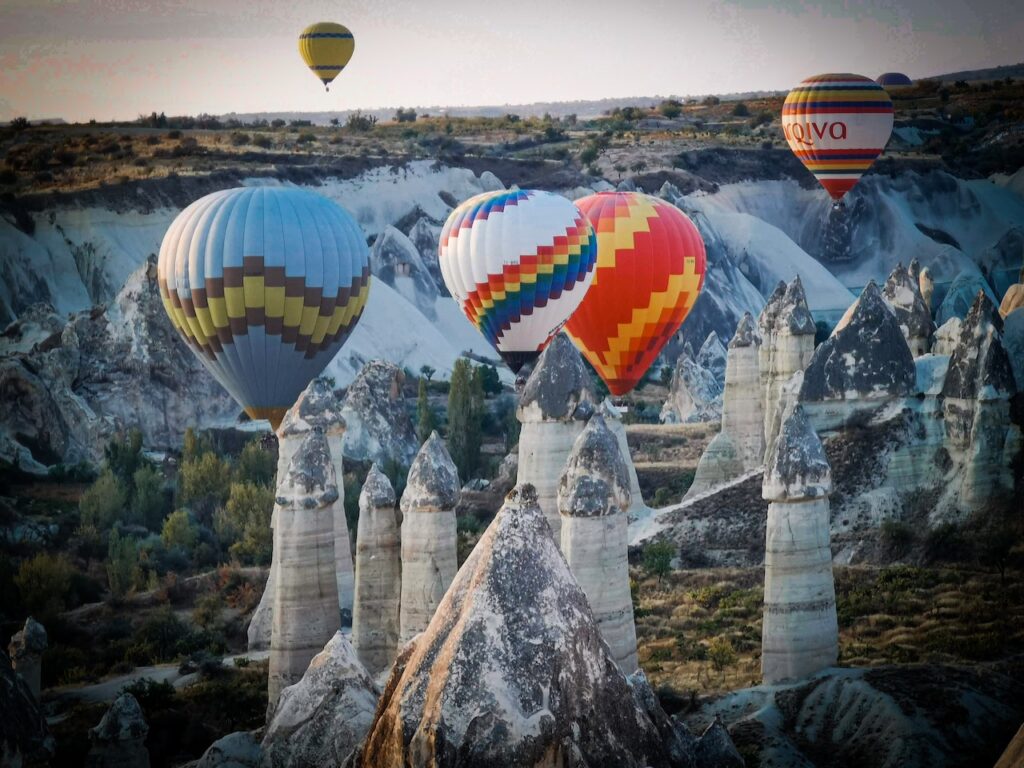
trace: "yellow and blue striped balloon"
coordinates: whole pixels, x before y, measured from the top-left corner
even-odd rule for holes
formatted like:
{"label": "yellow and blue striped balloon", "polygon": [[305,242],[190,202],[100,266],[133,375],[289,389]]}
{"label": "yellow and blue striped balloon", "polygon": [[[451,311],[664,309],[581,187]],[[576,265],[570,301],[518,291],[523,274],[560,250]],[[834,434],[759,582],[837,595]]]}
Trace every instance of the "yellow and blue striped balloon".
{"label": "yellow and blue striped balloon", "polygon": [[180,213],[165,233],[158,260],[158,282],[164,306],[174,326],[208,369],[253,419],[269,419],[274,428],[310,381],[330,362],[356,326],[368,298],[370,277],[368,249],[361,228],[345,210],[325,197],[294,187],[245,187],[216,192],[197,200]]}
{"label": "yellow and blue striped balloon", "polygon": [[306,27],[299,36],[299,52],[308,67],[327,87],[347,65],[354,52],[354,36],[348,28],[340,24],[329,22],[319,22]]}

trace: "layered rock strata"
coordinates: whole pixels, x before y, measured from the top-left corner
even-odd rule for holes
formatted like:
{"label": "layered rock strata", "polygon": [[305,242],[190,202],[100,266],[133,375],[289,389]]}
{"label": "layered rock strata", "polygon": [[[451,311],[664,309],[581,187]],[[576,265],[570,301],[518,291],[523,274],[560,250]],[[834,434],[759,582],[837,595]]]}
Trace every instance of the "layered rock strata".
{"label": "layered rock strata", "polygon": [[560,540],[560,517],[557,504],[557,490],[561,472],[574,443],[594,409],[594,397],[590,387],[590,378],[579,352],[567,337],[560,333],[554,337],[539,357],[523,388],[517,410],[517,416],[522,425],[519,442],[518,484],[529,483],[535,487],[540,505],[546,516],[555,542]]}
{"label": "layered rock strata", "polygon": [[399,641],[402,645],[427,627],[457,571],[457,538],[455,509],[459,499],[460,485],[456,467],[443,441],[435,431],[422,446],[410,469],[400,505],[403,517],[401,528],[401,588]]}
{"label": "layered rock strata", "polygon": [[567,461],[559,483],[558,504],[562,516],[561,549],[575,578],[587,597],[595,619],[614,659],[624,673],[630,675],[638,669],[636,636],[629,581],[627,509],[629,505],[629,483],[627,471],[615,437],[606,425],[602,415],[597,412],[577,439]]}
{"label": "layered rock strata", "polygon": [[388,478],[373,463],[362,488],[359,500],[359,515],[356,554],[356,576],[352,644],[359,659],[371,675],[375,676],[391,667],[397,653],[402,576],[400,532],[394,491]]}
{"label": "layered rock strata", "polygon": [[762,638],[762,674],[765,683],[772,684],[806,677],[836,663],[838,654],[838,633],[829,528],[830,511],[828,497],[832,490],[831,470],[821,443],[799,404],[784,422],[776,445],[766,464],[761,496],[769,502],[765,559],[765,591]]}
{"label": "layered rock strata", "polygon": [[319,428],[314,428],[305,437],[292,458],[287,471],[277,490],[275,502],[274,550],[277,555],[276,581],[272,595],[272,623],[268,689],[268,716],[273,714],[281,690],[299,681],[312,659],[340,627],[334,547],[334,503],[338,497],[337,484],[327,439]]}

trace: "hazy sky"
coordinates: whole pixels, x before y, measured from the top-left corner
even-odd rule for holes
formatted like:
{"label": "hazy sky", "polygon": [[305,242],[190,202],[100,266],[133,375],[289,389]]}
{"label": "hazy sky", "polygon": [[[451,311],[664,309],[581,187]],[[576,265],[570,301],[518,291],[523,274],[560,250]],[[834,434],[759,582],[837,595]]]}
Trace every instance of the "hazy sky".
{"label": "hazy sky", "polygon": [[[787,88],[809,75],[825,71],[851,71],[874,77],[886,70],[902,71],[914,77],[1017,62],[1024,47],[1024,15],[1017,0],[835,0],[588,0],[358,0],[350,3],[315,0],[105,0],[0,0],[0,120],[23,114],[33,118],[59,116],[73,120],[129,118],[155,110],[173,114],[345,109],[406,105],[471,105],[655,95],[683,95]],[[299,59],[295,38],[304,25],[330,19],[350,26],[357,40],[354,58],[327,94]]]}

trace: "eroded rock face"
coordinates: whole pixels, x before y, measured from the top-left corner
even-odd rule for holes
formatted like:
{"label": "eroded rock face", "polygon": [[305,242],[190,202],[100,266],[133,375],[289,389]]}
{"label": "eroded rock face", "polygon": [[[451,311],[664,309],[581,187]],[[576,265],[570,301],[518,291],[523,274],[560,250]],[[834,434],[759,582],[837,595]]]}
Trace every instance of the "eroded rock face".
{"label": "eroded rock face", "polygon": [[1003,344],[1009,358],[1018,390],[1024,389],[1024,308],[1012,312],[1005,318],[1003,330]]}
{"label": "eroded rock face", "polygon": [[582,768],[684,765],[681,759],[673,763],[663,737],[649,715],[635,704],[628,681],[609,655],[584,594],[553,541],[532,486],[517,486],[461,569],[426,631],[403,651],[388,682],[364,746],[354,762],[360,766],[411,765],[454,766],[458,765],[523,766],[573,765]]}
{"label": "eroded rock face", "polygon": [[717,333],[712,330],[698,352],[696,362],[711,372],[720,383],[724,382],[727,352]]}
{"label": "eroded rock face", "polygon": [[995,303],[996,299],[990,287],[983,277],[976,272],[960,272],[954,279],[950,285],[944,298],[935,315],[935,320],[938,325],[942,325],[952,317],[965,318],[978,292],[983,290],[991,302]]}
{"label": "eroded rock face", "polygon": [[359,516],[356,555],[356,578],[353,620],[352,644],[359,659],[373,676],[388,669],[395,659],[400,628],[399,613],[401,594],[401,549],[399,525],[395,507],[396,501],[395,494],[389,479],[373,464],[363,485],[359,501]]}
{"label": "eroded rock face", "polygon": [[[769,453],[772,449],[782,421],[785,416],[783,390],[794,375],[806,369],[814,352],[815,325],[807,304],[806,297],[801,280],[798,275],[786,288],[782,296],[767,315],[774,314],[773,328],[769,336],[765,337],[764,344],[768,345],[768,354],[759,358],[761,362],[767,362],[767,372],[763,374],[765,379],[765,453]],[[769,319],[763,312],[762,321]]]}
{"label": "eroded rock face", "polygon": [[598,411],[604,419],[606,425],[616,438],[622,458],[626,466],[627,475],[629,479],[629,503],[627,514],[631,520],[645,513],[648,509],[642,495],[636,470],[632,458],[625,429],[620,412],[613,404],[609,398],[605,398],[598,407]]}
{"label": "eroded rock face", "polygon": [[594,412],[594,397],[590,387],[590,379],[580,354],[568,338],[560,333],[554,337],[539,357],[524,386],[517,411],[517,417],[523,426],[520,433],[517,483],[530,483],[536,488],[540,505],[546,516],[555,541],[559,541],[561,524],[557,501],[557,489],[561,471],[576,438],[584,428],[586,420]]}
{"label": "eroded rock face", "polygon": [[344,455],[353,459],[385,463],[390,459],[404,466],[409,465],[416,452],[418,444],[411,418],[405,407],[402,392],[404,373],[395,364],[382,360],[371,360],[363,368],[347,390],[342,409],[342,415],[347,425],[343,446]]}
{"label": "eroded rock face", "polygon": [[340,627],[335,569],[333,505],[338,496],[335,473],[326,437],[317,427],[306,435],[291,461],[287,474],[278,485],[274,513],[274,551],[277,556],[276,579],[272,596],[272,625],[268,693],[268,717],[273,715],[281,691],[301,678],[310,662]]}
{"label": "eroded rock face", "polygon": [[847,324],[839,329],[815,350],[805,373],[800,393],[800,401],[809,402],[903,397],[910,393],[915,383],[915,369],[912,355],[896,315],[886,303],[876,285],[870,281],[863,291]]}
{"label": "eroded rock face", "polygon": [[372,274],[411,300],[415,306],[422,308],[426,316],[432,319],[435,315],[433,304],[438,294],[435,282],[419,251],[413,241],[393,226],[387,225],[372,245],[369,259]]}
{"label": "eroded rock face", "polygon": [[960,318],[954,317],[948,320],[935,330],[934,341],[932,351],[934,354],[945,355],[951,355],[959,339],[962,322]]}
{"label": "eroded rock face", "polygon": [[679,357],[671,381],[668,397],[661,411],[660,418],[662,423],[679,423],[712,422],[717,421],[721,418],[722,396],[722,386],[713,373],[703,367],[691,357],[685,348]]}
{"label": "eroded rock face", "polygon": [[828,497],[832,490],[831,470],[820,441],[798,404],[784,422],[776,445],[766,464],[762,495],[769,502],[765,558],[765,592],[762,639],[762,673],[764,681],[769,684],[804,678],[836,663],[838,656],[838,632],[830,539],[830,511]]}
{"label": "eroded rock face", "polygon": [[401,564],[400,643],[405,643],[427,627],[457,571],[457,538],[455,508],[459,500],[460,486],[457,470],[444,442],[435,430],[422,446],[411,467],[400,504],[403,517],[401,528]]}
{"label": "eroded rock face", "polygon": [[43,763],[53,755],[56,746],[48,730],[45,717],[39,706],[37,697],[33,695],[24,679],[15,672],[7,655],[0,651],[0,765],[16,767],[25,762],[32,764],[36,761]]}
{"label": "eroded rock face", "polygon": [[629,484],[627,471],[616,438],[606,425],[602,415],[596,412],[576,441],[564,468],[559,484],[558,503],[562,517],[561,548],[572,572],[587,597],[602,635],[608,644],[612,657],[626,675],[638,670],[636,636],[629,583],[627,518],[625,512],[629,505]]}
{"label": "eroded rock face", "polygon": [[211,744],[199,761],[195,764],[195,768],[259,768],[262,752],[259,741],[250,732],[236,732],[227,735]]}
{"label": "eroded rock face", "polygon": [[113,703],[96,727],[89,731],[91,745],[86,761],[87,768],[147,768],[150,764],[148,751],[144,742],[149,730],[141,708],[134,696],[129,693],[122,693]]}
{"label": "eroded rock face", "polygon": [[930,311],[921,293],[918,279],[899,263],[888,276],[883,291],[883,296],[895,314],[901,330],[914,357],[928,353],[930,337],[934,329]]}
{"label": "eroded rock face", "polygon": [[300,681],[282,691],[274,716],[267,725],[262,743],[263,767],[286,768],[297,765],[314,766],[339,766],[363,740],[373,719],[378,693],[369,674],[359,661],[352,647],[339,631],[311,661]]}
{"label": "eroded rock face", "polygon": [[31,617],[28,617],[23,628],[13,635],[8,648],[11,662],[16,672],[24,679],[35,698],[39,701],[41,689],[41,663],[42,655],[47,647],[47,634],[45,628]]}

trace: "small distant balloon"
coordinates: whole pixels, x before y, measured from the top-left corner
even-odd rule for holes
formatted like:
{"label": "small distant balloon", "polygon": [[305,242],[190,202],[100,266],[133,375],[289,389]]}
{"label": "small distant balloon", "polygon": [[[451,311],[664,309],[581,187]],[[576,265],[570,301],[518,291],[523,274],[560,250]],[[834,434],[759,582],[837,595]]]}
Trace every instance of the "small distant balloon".
{"label": "small distant balloon", "polygon": [[913,81],[907,75],[897,72],[886,72],[879,76],[876,81],[879,85],[888,90],[905,88],[913,86]]}
{"label": "small distant balloon", "polygon": [[792,151],[808,170],[812,172],[834,201],[838,202],[859,180],[885,148],[891,134],[894,122],[893,104],[884,88],[869,78],[853,74],[823,74],[808,78],[790,91],[783,105],[782,124],[785,137]]}
{"label": "small distant balloon", "polygon": [[319,22],[306,27],[299,36],[299,52],[306,64],[318,79],[324,83],[326,89],[350,61],[354,51],[354,37],[350,30],[343,25],[331,22]]}
{"label": "small distant balloon", "polygon": [[698,229],[684,213],[670,203],[648,195],[631,192],[602,192],[576,200],[576,205],[590,219],[597,237],[597,261],[593,281],[584,299],[566,324],[567,334],[605,382],[612,394],[623,395],[637,384],[690,312],[703,286],[706,269],[706,250]]}
{"label": "small distant balloon", "polygon": [[369,252],[361,229],[349,213],[325,197],[295,187],[244,187],[215,192],[192,203],[175,218],[163,238],[158,260],[158,283],[164,307],[174,327],[208,369],[253,419],[268,419],[275,429],[303,389],[333,358],[355,328],[367,301],[370,281]]}
{"label": "small distant balloon", "polygon": [[466,200],[449,215],[441,233],[438,252],[441,274],[452,296],[468,318],[514,372],[536,358],[577,307],[590,286],[597,252],[594,231],[585,215],[568,199],[548,192],[532,190],[489,191]]}

